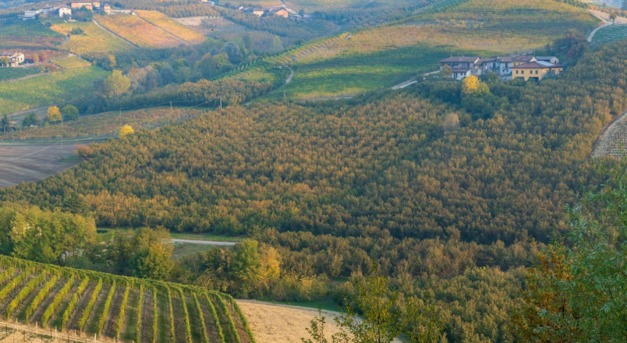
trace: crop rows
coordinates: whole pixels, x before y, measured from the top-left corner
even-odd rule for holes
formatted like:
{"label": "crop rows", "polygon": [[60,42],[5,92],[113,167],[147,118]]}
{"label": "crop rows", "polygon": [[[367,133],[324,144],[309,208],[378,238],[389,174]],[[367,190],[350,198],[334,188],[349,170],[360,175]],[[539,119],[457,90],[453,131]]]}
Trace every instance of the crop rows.
{"label": "crop rows", "polygon": [[0,255],[0,314],[7,320],[24,322],[58,330],[78,330],[90,336],[106,336],[124,342],[249,342],[254,341],[237,306],[229,296],[195,287],[112,275],[36,263]]}

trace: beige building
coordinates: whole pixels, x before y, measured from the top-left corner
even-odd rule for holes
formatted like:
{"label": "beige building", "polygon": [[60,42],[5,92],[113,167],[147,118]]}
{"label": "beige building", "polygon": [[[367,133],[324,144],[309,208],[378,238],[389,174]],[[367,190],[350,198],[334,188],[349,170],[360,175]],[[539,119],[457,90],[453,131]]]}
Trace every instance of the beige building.
{"label": "beige building", "polygon": [[563,70],[563,66],[542,61],[533,62],[522,64],[517,65],[512,68],[512,79],[521,78],[526,81],[531,80],[542,80],[544,77],[549,76],[559,75]]}

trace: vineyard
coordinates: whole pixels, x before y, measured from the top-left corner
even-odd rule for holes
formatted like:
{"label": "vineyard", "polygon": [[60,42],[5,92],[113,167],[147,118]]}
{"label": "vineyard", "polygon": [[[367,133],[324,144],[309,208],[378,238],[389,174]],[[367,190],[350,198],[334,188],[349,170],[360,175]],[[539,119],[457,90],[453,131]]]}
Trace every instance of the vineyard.
{"label": "vineyard", "polygon": [[150,11],[138,10],[137,13],[141,18],[159,27],[165,31],[189,43],[197,44],[198,43],[202,43],[205,39],[204,35],[185,26],[157,11]]}
{"label": "vineyard", "polygon": [[[167,25],[163,27],[165,21],[162,17],[158,22],[153,23],[136,15],[128,15],[118,14],[109,16],[96,16],[95,18],[99,24],[119,36],[143,48],[158,48],[175,47],[183,44],[187,44],[198,39],[198,33],[179,24],[173,20],[169,20]],[[176,32],[171,31],[176,26]],[[142,11],[144,16],[147,11]]]}
{"label": "vineyard", "polygon": [[627,25],[611,25],[603,28],[597,32],[591,44],[598,45],[606,44],[623,40],[627,39]]}
{"label": "vineyard", "polygon": [[254,342],[246,321],[238,306],[230,296],[194,287],[162,282],[132,278],[42,264],[4,256],[0,256],[0,316],[10,321],[17,320],[22,323],[36,324],[43,329],[52,329],[65,332],[79,332],[88,337],[99,337],[112,338],[124,342]]}

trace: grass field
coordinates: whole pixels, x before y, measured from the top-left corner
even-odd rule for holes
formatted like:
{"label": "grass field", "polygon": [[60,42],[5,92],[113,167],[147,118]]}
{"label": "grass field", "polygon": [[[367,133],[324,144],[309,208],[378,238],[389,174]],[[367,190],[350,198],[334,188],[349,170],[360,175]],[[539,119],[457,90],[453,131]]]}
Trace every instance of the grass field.
{"label": "grass field", "polygon": [[94,335],[118,339],[124,342],[237,342],[254,342],[238,306],[230,296],[193,287],[170,283],[124,277],[101,273],[54,266],[25,261],[0,255],[0,306],[3,310],[0,315],[7,319],[17,319],[21,322],[36,323],[41,327],[86,332],[90,337]]}
{"label": "grass field", "polygon": [[0,81],[4,81],[9,80],[21,78],[23,77],[40,73],[39,68],[0,68]]}
{"label": "grass field", "polygon": [[20,140],[58,138],[86,138],[99,136],[115,137],[122,126],[127,124],[132,126],[135,130],[140,129],[153,129],[169,123],[181,122],[198,116],[206,111],[198,109],[176,108],[172,110],[169,108],[154,108],[131,111],[113,112],[81,116],[77,120],[66,122],[62,125],[52,125],[28,129],[17,131],[0,136],[4,140],[11,140],[15,139]]}
{"label": "grass field", "polygon": [[93,85],[94,81],[104,78],[109,73],[99,68],[93,67],[85,67],[81,68],[69,69],[9,83],[0,83],[0,114],[7,114],[39,107],[62,103],[78,94],[82,94],[85,92],[91,92],[94,90]]}
{"label": "grass field", "polygon": [[49,48],[58,46],[63,42],[64,36],[47,28],[38,21],[14,21],[16,22],[0,23],[0,48],[3,49],[28,48]]}
{"label": "grass field", "polygon": [[83,54],[106,53],[124,51],[132,48],[132,45],[116,36],[98,27],[92,22],[73,22],[71,23],[60,23],[52,25],[51,29],[61,34],[66,35],[72,31],[72,29],[79,28],[83,30],[83,34],[77,34],[71,35],[69,40],[61,45],[61,47],[77,54]]}
{"label": "grass field", "polygon": [[189,43],[194,44],[202,43],[206,38],[204,35],[179,23],[167,16],[157,11],[150,11],[138,10],[137,13],[141,18],[159,27],[165,31]]}
{"label": "grass field", "polygon": [[76,56],[66,56],[64,57],[57,58],[52,61],[52,62],[60,67],[64,68],[65,69],[72,69],[90,67],[91,63],[87,61]]}
{"label": "grass field", "polygon": [[611,43],[627,39],[627,25],[610,25],[599,30],[595,35],[592,42],[593,45],[599,45]]}

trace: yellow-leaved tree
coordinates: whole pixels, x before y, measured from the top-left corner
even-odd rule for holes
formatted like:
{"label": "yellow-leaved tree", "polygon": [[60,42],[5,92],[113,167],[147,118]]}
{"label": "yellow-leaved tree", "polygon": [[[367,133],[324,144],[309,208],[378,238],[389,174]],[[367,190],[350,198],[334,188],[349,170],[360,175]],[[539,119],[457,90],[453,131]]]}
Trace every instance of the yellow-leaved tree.
{"label": "yellow-leaved tree", "polygon": [[489,89],[487,85],[479,80],[478,76],[472,75],[463,79],[462,84],[462,94],[484,94],[489,93]]}
{"label": "yellow-leaved tree", "polygon": [[134,134],[134,132],[133,128],[129,125],[125,125],[120,129],[119,133],[119,137],[121,138],[129,135]]}
{"label": "yellow-leaved tree", "polygon": [[47,111],[47,117],[49,122],[54,123],[61,122],[62,120],[62,116],[60,110],[57,106],[50,106]]}

